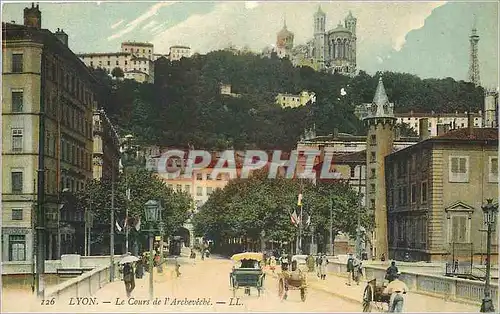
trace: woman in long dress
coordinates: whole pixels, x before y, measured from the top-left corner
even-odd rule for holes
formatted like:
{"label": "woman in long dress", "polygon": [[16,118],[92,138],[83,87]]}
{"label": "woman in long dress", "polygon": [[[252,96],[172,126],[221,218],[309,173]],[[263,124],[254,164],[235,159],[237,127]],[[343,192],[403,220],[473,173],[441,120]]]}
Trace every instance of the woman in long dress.
{"label": "woman in long dress", "polygon": [[326,269],[328,262],[328,261],[325,254],[321,258],[320,263],[320,267],[319,265],[320,271],[320,278],[324,280],[326,279]]}

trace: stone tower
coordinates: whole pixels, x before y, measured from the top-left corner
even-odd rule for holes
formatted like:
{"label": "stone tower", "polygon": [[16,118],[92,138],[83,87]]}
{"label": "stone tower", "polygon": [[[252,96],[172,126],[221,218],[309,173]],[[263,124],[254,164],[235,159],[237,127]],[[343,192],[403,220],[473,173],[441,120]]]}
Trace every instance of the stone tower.
{"label": "stone tower", "polygon": [[41,10],[40,12],[38,3],[35,7],[35,5],[33,2],[31,8],[28,7],[24,8],[24,25],[30,27],[41,29]]}
{"label": "stone tower", "polygon": [[394,104],[389,102],[383,83],[382,78],[380,77],[372,104],[365,104],[366,110],[362,118],[367,128],[367,143],[366,147],[367,161],[367,167],[366,202],[368,208],[374,211],[375,221],[375,228],[372,239],[372,254],[378,259],[383,253],[387,259],[388,257],[387,218],[386,193],[385,174],[385,157],[393,152],[394,128],[396,123],[396,119],[393,112],[394,108]]}
{"label": "stone tower", "polygon": [[294,35],[294,33],[289,31],[286,24],[286,19],[284,19],[284,23],[283,28],[277,35],[276,47],[276,51],[279,57],[282,58],[290,55],[291,51],[293,47]]}
{"label": "stone tower", "polygon": [[352,63],[352,65],[350,68],[353,70],[349,72],[355,72],[356,66],[356,41],[357,43],[356,31],[357,19],[353,16],[351,11],[350,10],[348,15],[345,19],[345,28],[346,28],[351,31],[352,35],[352,37],[350,41],[350,48],[351,46],[349,59]]}
{"label": "stone tower", "polygon": [[494,128],[498,127],[498,112],[499,98],[499,94],[498,90],[492,89],[486,89],[485,91],[484,104],[484,108],[483,127],[490,128]]}
{"label": "stone tower", "polygon": [[323,69],[325,61],[325,44],[326,22],[326,14],[322,10],[320,5],[317,12],[314,15],[314,58],[318,61],[319,65],[319,69]]}
{"label": "stone tower", "polygon": [[477,86],[481,86],[480,79],[479,66],[478,53],[478,49],[479,35],[477,35],[477,30],[475,24],[475,16],[474,18],[474,22],[471,33],[469,37],[470,45],[470,52],[469,60],[470,58],[469,69],[469,81]]}

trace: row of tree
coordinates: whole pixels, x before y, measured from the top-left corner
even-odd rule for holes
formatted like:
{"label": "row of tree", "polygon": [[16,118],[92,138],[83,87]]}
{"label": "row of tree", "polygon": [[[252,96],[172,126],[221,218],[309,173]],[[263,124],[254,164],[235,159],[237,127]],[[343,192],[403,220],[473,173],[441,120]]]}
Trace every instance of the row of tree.
{"label": "row of tree", "polygon": [[[396,112],[446,112],[480,110],[483,100],[483,90],[469,83],[448,78],[442,79],[422,79],[412,74],[385,72],[372,76],[363,71],[353,77],[317,72],[307,67],[294,67],[289,60],[275,57],[266,58],[250,53],[236,55],[228,51],[216,51],[203,55],[198,55],[171,62],[164,57],[155,61],[155,84],[140,84],[131,80],[113,81],[103,70],[93,70],[104,84],[100,93],[106,110],[124,132],[135,134],[146,143],[168,146],[185,146],[191,144],[200,149],[223,149],[231,146],[237,149],[293,149],[304,129],[316,125],[317,133],[324,135],[332,133],[334,129],[355,134],[365,134],[364,126],[354,115],[355,105],[372,101],[379,77],[382,75],[389,99],[395,103]],[[316,92],[316,103],[293,109],[283,109],[274,102],[277,93],[290,93],[297,94],[303,90]],[[238,98],[220,95],[220,84],[231,84],[233,93],[241,94]],[[347,94],[341,94],[342,88]]]}
{"label": "row of tree", "polygon": [[[217,189],[210,198],[193,217],[193,223],[197,234],[213,240],[219,247],[229,239],[238,238],[250,239],[254,242],[259,242],[262,236],[265,241],[288,242],[293,242],[298,233],[298,229],[292,222],[291,217],[294,212],[299,212],[298,205],[298,195],[302,191],[302,207],[303,215],[304,237],[310,238],[312,234],[323,247],[328,241],[330,226],[332,227],[334,237],[341,232],[355,236],[358,214],[363,226],[369,231],[373,225],[373,218],[364,207],[360,206],[360,195],[354,191],[347,181],[325,182],[320,182],[315,185],[306,180],[281,178],[275,179],[268,179],[266,171],[255,171],[249,179],[236,179],[228,183],[224,189]],[[310,217],[310,223],[307,227],[305,217]]]}
{"label": "row of tree", "polygon": [[[126,224],[130,230],[129,237],[130,242],[147,243],[147,235],[143,230],[148,229],[147,222],[143,220],[145,208],[145,203],[149,200],[156,200],[162,205],[161,216],[165,226],[164,235],[173,235],[191,215],[193,203],[190,195],[184,192],[175,191],[167,186],[162,180],[149,171],[143,169],[139,169],[134,172],[119,176],[114,182],[110,180],[94,180],[87,183],[85,188],[75,193],[78,208],[88,208],[93,214],[96,228],[102,227],[106,229],[110,222],[110,209],[115,208],[115,220],[122,229]],[[128,208],[128,217],[125,215]]]}

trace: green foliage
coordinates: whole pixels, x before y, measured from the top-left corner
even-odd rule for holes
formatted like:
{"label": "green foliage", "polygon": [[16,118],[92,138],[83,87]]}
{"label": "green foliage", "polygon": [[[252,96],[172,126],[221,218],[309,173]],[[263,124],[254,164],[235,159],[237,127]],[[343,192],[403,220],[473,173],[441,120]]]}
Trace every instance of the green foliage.
{"label": "green foliage", "polygon": [[[237,179],[232,181],[223,189],[216,190],[210,198],[194,216],[193,221],[197,234],[216,240],[229,237],[238,237],[242,236],[257,240],[263,230],[268,240],[281,241],[289,241],[297,235],[298,229],[291,224],[290,215],[294,210],[298,210],[297,199],[301,184],[303,189],[303,213],[311,213],[311,223],[315,228],[317,234],[324,233],[330,227],[330,209],[332,214],[332,227],[334,235],[342,232],[354,235],[356,227],[358,212],[365,228],[370,229],[373,224],[373,218],[364,207],[359,206],[359,195],[349,186],[348,182],[340,181],[329,183],[320,182],[315,185],[309,182],[286,178],[268,179],[265,171],[259,171],[248,179]],[[305,228],[304,235],[310,235],[311,229]]]}
{"label": "green foliage", "polygon": [[[192,205],[192,200],[190,196],[183,192],[176,192],[170,188],[160,179],[153,174],[145,170],[137,170],[136,172],[121,176],[114,182],[114,196],[115,218],[122,226],[126,213],[127,206],[129,215],[132,219],[130,223],[135,223],[134,218],[144,217],[144,204],[151,199],[156,200],[163,204],[162,219],[165,224],[165,230],[166,234],[173,234],[190,216]],[[84,190],[77,191],[76,196],[80,207],[90,209],[94,214],[94,221],[103,224],[109,224],[110,220],[111,197],[112,185],[111,181],[100,181],[94,180],[88,182]],[[126,192],[129,187],[131,191],[131,200],[127,201]],[[146,225],[145,220],[141,218],[141,228],[145,229]]]}
{"label": "green foliage", "polygon": [[118,78],[123,78],[124,76],[124,72],[120,67],[116,67],[112,70],[111,74],[113,77]]}
{"label": "green foliage", "polygon": [[[228,51],[216,51],[203,55],[198,55],[171,62],[164,57],[155,61],[155,84],[150,84],[131,81],[111,82],[108,75],[95,70],[98,77],[107,87],[103,89],[101,97],[106,110],[124,132],[142,137],[146,144],[183,147],[191,144],[200,149],[222,149],[230,147],[237,149],[278,149],[289,150],[294,148],[305,127],[310,128],[315,122],[318,134],[330,134],[335,130],[356,134],[366,134],[362,122],[354,116],[355,105],[372,101],[379,75],[382,74],[387,93],[397,112],[431,112],[478,111],[482,102],[483,92],[481,88],[462,81],[458,82],[450,78],[442,79],[421,79],[417,76],[405,73],[384,72],[371,76],[362,70],[354,77],[317,72],[307,67],[293,67],[289,60],[275,57],[265,58],[249,53],[236,55]],[[316,92],[317,103],[294,109],[281,109],[275,102],[276,93],[290,93],[297,94],[303,90]],[[219,94],[220,83],[231,84],[232,92],[241,95],[237,98]],[[347,91],[346,96],[339,93],[343,87]]]}

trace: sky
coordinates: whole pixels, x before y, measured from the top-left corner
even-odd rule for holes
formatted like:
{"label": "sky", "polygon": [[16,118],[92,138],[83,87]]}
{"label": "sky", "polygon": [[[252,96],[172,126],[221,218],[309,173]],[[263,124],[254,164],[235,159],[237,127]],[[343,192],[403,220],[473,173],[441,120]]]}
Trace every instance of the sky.
{"label": "sky", "polygon": [[[194,52],[204,53],[234,45],[238,47],[247,47],[259,53],[264,47],[275,44],[277,32],[282,28],[285,19],[289,30],[295,34],[295,45],[304,43],[313,36],[313,16],[320,2],[276,2],[272,1],[202,2],[175,1],[167,2],[112,2],[106,1],[92,2],[50,3],[39,1],[42,14],[42,27],[54,31],[59,27],[69,34],[69,46],[75,53],[119,51],[122,41],[144,41],[153,43],[155,53],[168,53],[168,48],[173,45],[189,45]],[[480,72],[482,85],[488,87],[498,87],[498,46],[499,30],[498,2],[491,2],[355,2],[321,2],[322,11],[326,13],[326,29],[335,28],[339,21],[343,21],[350,10],[357,19],[357,59],[358,69],[372,73],[385,70],[412,73],[424,78],[432,77],[437,78],[452,77],[458,80],[467,80],[469,57],[469,36],[475,16],[477,30],[480,37],[479,46]],[[31,3],[3,3],[2,20],[22,23],[23,8]]]}

